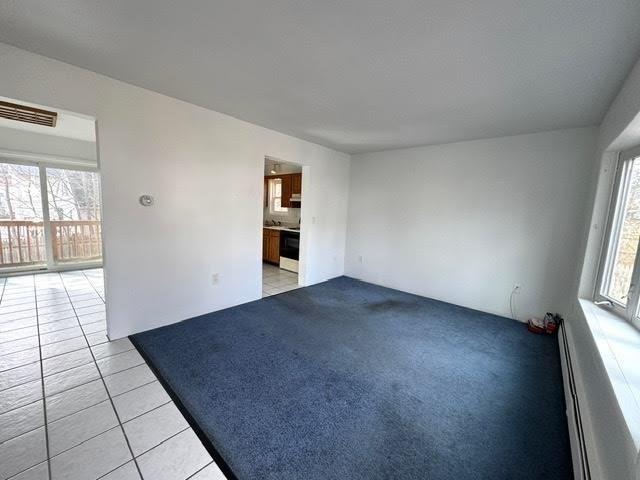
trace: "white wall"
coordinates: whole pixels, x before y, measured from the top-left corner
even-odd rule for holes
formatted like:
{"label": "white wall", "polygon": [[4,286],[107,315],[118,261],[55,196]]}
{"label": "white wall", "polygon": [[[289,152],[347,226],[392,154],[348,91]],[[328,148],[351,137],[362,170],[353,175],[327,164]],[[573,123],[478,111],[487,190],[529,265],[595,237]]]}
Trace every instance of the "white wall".
{"label": "white wall", "polygon": [[77,163],[90,164],[96,165],[96,146],[95,142],[86,141],[59,136],[49,135],[29,131],[10,128],[0,127],[0,157],[7,151],[18,153],[35,154],[39,155],[41,154],[68,157],[71,162],[78,159]]}
{"label": "white wall", "polygon": [[595,148],[596,132],[594,127],[358,155],[352,156],[346,273],[364,280],[493,313],[509,316],[509,295],[516,281],[523,289],[516,299],[518,318],[523,320],[552,310],[567,314],[576,286],[577,259],[576,246],[580,240]]}
{"label": "white wall", "polygon": [[[261,247],[263,170],[265,154],[309,166],[302,181],[305,198],[302,213],[309,221],[301,235],[304,269],[302,277],[308,285],[343,274],[348,194],[349,156],[208,110],[0,43],[0,83],[3,95],[96,117],[98,127],[98,150],[103,186],[104,230],[107,312],[110,335],[115,338],[261,297]],[[138,196],[144,193],[154,194],[156,204],[146,209],[137,204]],[[220,273],[219,285],[211,285],[211,274]]]}

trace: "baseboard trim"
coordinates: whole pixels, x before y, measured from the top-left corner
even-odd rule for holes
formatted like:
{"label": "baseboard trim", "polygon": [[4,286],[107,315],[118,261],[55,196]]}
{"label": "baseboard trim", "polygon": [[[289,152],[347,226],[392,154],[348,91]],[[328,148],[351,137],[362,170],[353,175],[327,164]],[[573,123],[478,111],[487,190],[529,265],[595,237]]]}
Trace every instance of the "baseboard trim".
{"label": "baseboard trim", "polygon": [[570,437],[574,468],[574,478],[577,480],[592,480],[583,425],[579,398],[577,392],[572,359],[566,329],[566,327],[562,321],[558,334],[558,338],[563,368],[563,373],[565,388],[565,397],[567,401],[567,417],[569,424]]}

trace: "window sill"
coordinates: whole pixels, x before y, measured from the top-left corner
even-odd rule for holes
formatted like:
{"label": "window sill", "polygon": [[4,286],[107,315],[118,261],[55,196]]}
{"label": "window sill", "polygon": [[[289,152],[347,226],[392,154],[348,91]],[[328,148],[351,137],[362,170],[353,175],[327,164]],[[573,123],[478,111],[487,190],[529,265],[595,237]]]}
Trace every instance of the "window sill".
{"label": "window sill", "polygon": [[636,448],[636,452],[640,449],[640,332],[629,323],[609,310],[599,307],[589,300],[579,298],[579,302],[603,363],[620,408]]}

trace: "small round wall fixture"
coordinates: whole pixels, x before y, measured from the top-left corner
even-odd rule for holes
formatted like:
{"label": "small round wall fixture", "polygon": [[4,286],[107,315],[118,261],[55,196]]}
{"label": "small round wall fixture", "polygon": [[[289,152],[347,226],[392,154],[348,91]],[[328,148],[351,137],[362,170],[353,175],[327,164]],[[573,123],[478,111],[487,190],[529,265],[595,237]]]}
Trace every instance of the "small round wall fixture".
{"label": "small round wall fixture", "polygon": [[139,196],[139,203],[143,206],[147,207],[153,205],[154,201],[154,198],[150,195],[146,194]]}

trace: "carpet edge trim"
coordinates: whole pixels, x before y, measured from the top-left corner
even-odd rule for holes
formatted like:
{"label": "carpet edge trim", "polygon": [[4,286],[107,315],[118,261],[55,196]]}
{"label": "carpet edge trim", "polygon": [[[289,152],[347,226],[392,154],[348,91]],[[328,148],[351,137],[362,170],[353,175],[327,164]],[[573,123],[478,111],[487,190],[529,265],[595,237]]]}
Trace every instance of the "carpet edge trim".
{"label": "carpet edge trim", "polygon": [[[184,405],[177,394],[163,377],[144,350],[132,334],[128,338],[154,374],[169,396],[199,439],[218,467],[228,480],[239,480],[231,468],[210,440]],[[198,472],[194,472],[194,475]]]}

